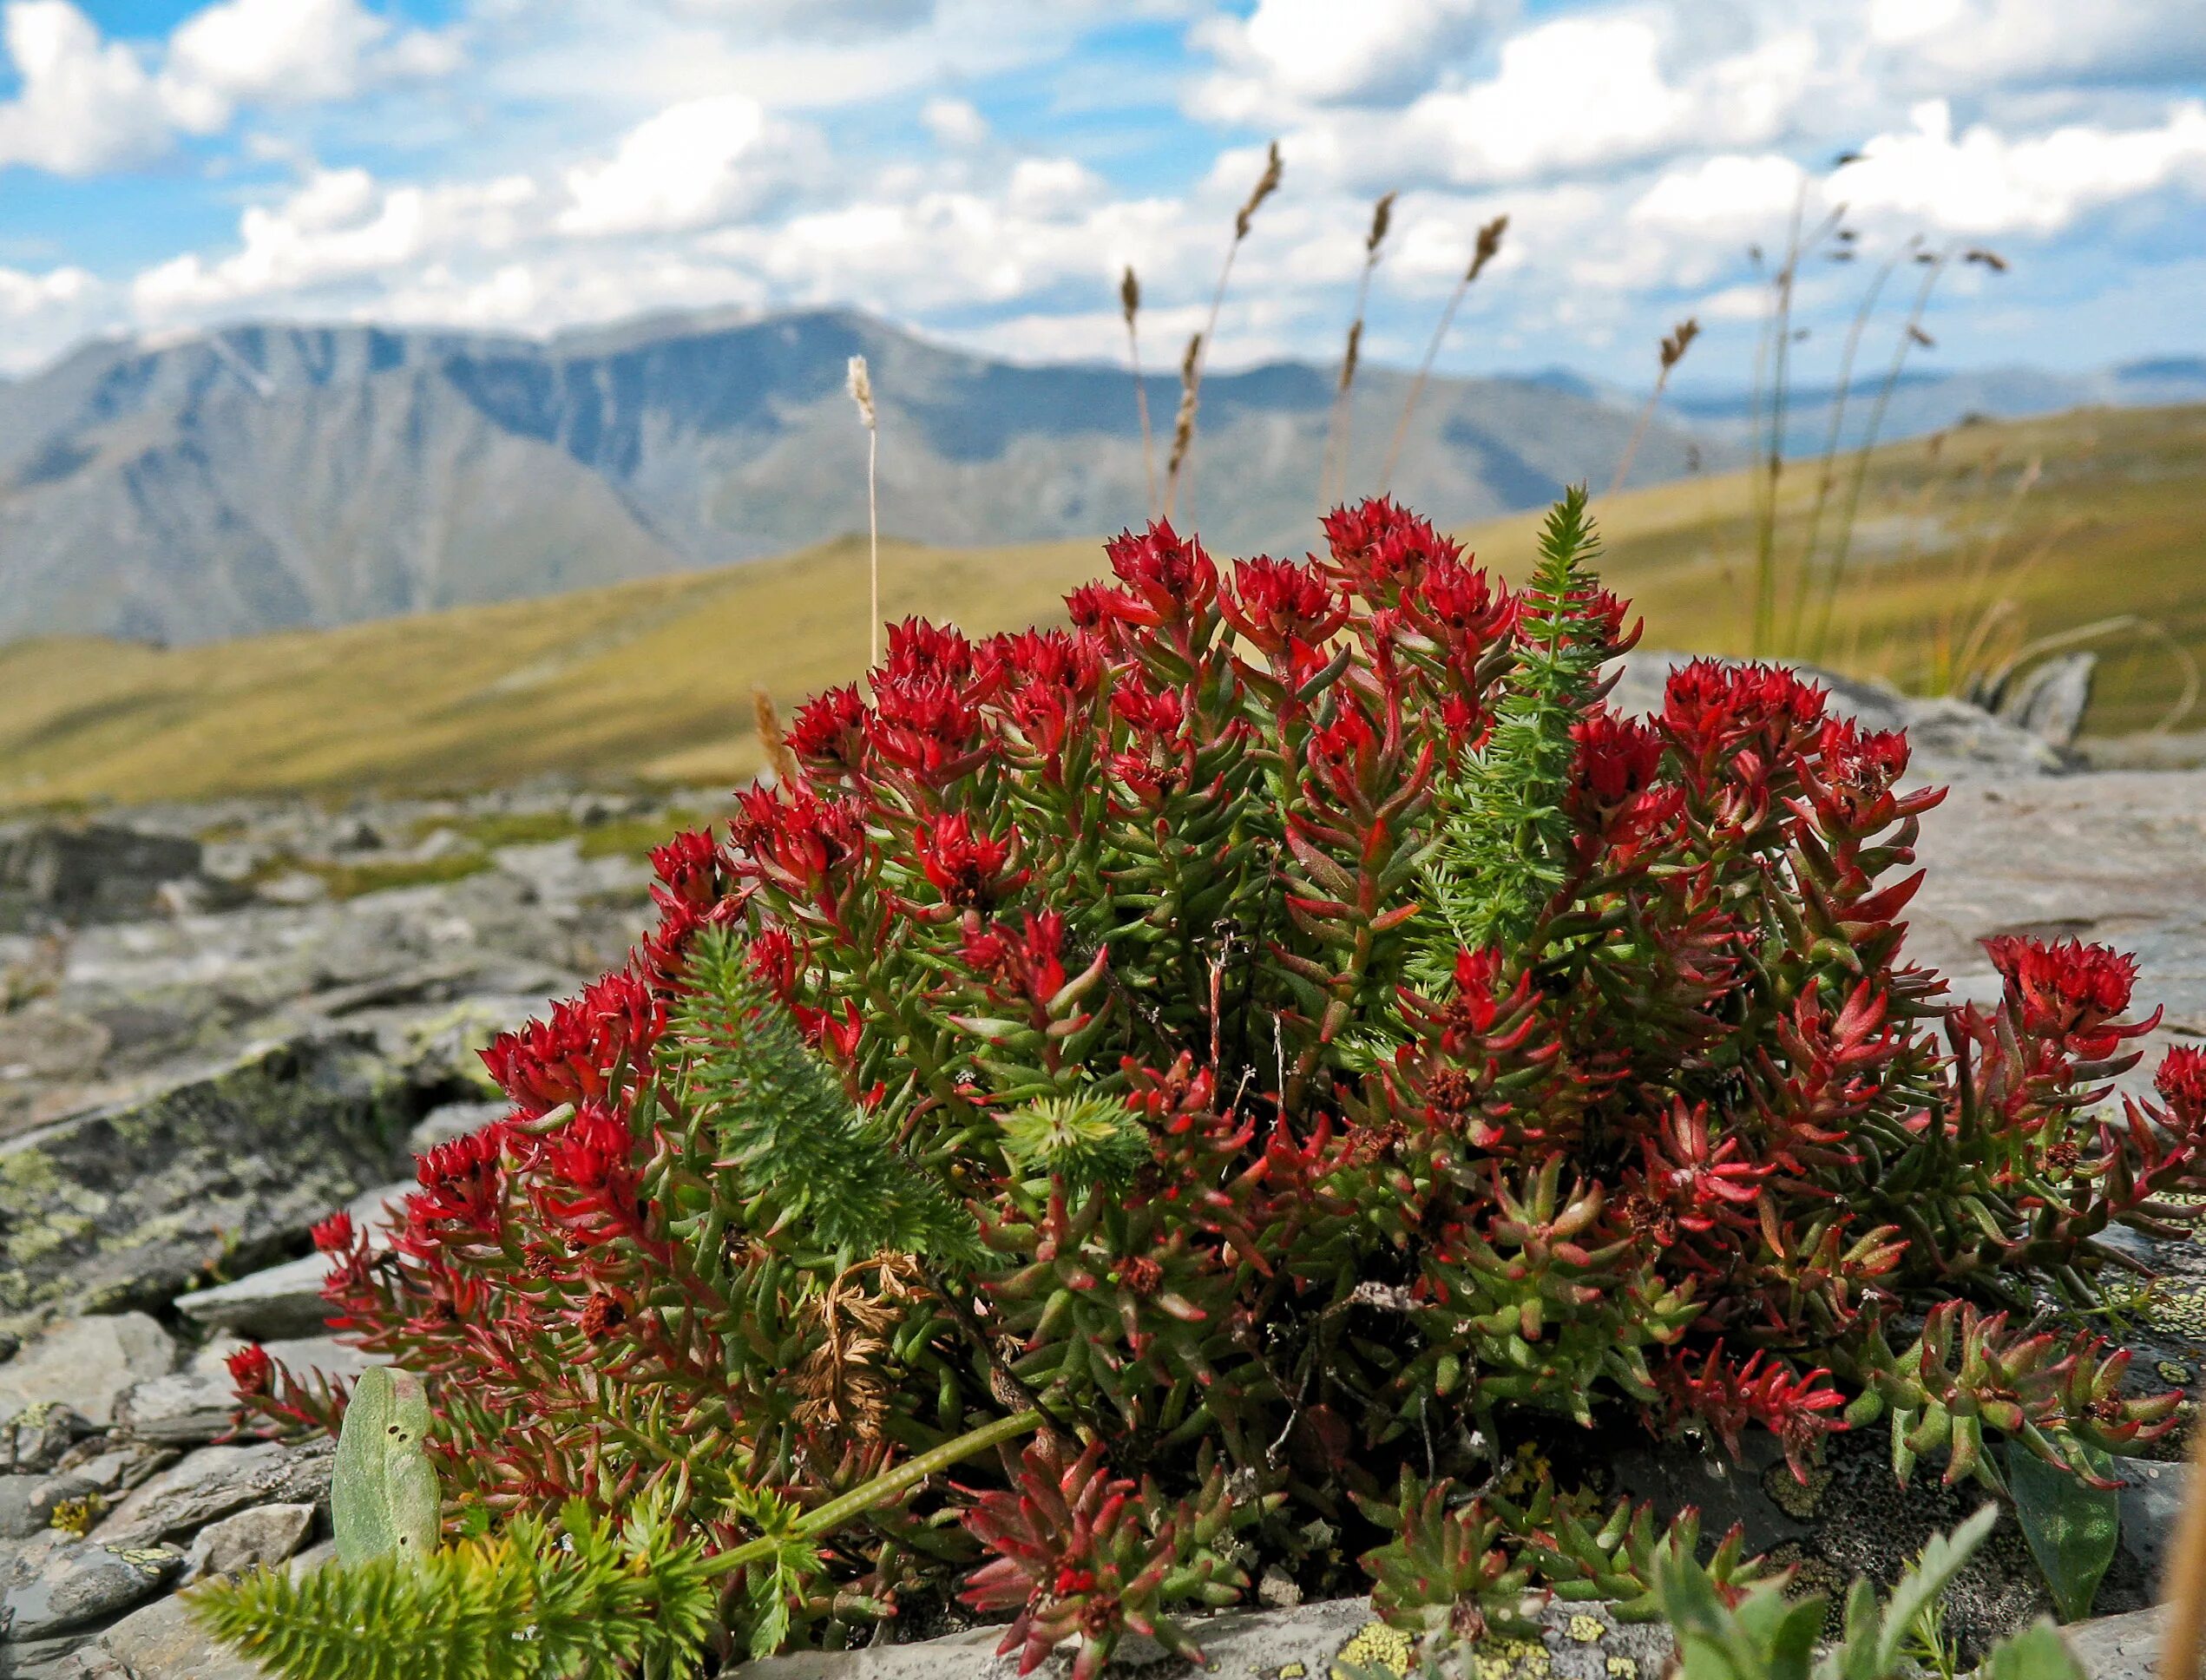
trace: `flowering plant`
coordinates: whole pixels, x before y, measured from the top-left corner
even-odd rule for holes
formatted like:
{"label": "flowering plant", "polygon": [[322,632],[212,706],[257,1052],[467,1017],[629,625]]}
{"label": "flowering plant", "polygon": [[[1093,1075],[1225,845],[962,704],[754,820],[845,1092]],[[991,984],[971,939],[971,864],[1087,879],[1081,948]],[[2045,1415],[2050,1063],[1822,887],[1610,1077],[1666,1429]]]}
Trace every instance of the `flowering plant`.
{"label": "flowering plant", "polygon": [[[448,1483],[481,1521],[622,1509],[647,1493],[720,1572],[719,1652],[848,1640],[882,1618],[929,1614],[958,1591],[1011,1624],[1028,1669],[1067,1637],[1099,1658],[1124,1626],[1182,1639],[1172,1609],[1227,1598],[1264,1570],[1337,1591],[1343,1537],[1365,1535],[1386,1604],[1414,1627],[1484,1625],[1418,1598],[1428,1575],[1506,1613],[1527,1585],[1651,1605],[1654,1563],[1677,1539],[1557,1485],[1499,1493],[1486,1443],[1526,1427],[1774,1434],[1802,1475],[1826,1434],[1889,1414],[1899,1461],[1995,1480],[1987,1430],[2077,1472],[2168,1427],[2176,1398],[2124,1395],[2125,1360],[2089,1337],[2009,1329],[2033,1287],[2088,1301],[2111,1223],[2165,1230],[2191,1217],[2165,1194],[2206,1185],[2206,1065],[2171,1055],[2152,1100],[2105,1101],[2146,1023],[2128,1018],[2134,966],[2100,947],[1995,941],[2003,1001],[1960,1006],[1902,952],[1917,822],[1940,795],[1902,786],[1907,743],[1829,716],[1822,692],[1783,669],[1691,663],[1644,721],[1607,709],[1604,671],[1632,641],[1625,605],[1597,586],[1583,495],[1550,517],[1536,575],[1508,589],[1423,522],[1382,500],[1333,514],[1322,556],[1218,563],[1164,522],[1108,546],[1113,577],[1069,597],[1070,627],[975,640],[918,620],[896,627],[869,687],[831,690],[793,719],[794,775],[745,790],[726,834],[686,833],[654,854],[660,922],[625,967],[488,1053],[511,1117],[431,1153],[390,1238],[325,1226],[334,1327],[430,1382]],[[329,1408],[263,1363],[244,1369],[249,1406],[297,1419]],[[906,1475],[971,1450],[1027,1434],[1024,1464]]]}

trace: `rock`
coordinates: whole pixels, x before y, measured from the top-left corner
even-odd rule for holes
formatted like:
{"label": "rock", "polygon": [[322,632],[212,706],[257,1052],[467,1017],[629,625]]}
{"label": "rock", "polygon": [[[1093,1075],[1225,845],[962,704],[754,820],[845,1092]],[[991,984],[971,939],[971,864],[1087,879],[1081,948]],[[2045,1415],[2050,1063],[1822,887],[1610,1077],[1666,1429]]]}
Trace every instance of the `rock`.
{"label": "rock", "polygon": [[50,1311],[115,1307],[167,1298],[216,1261],[299,1238],[332,1207],[391,1177],[403,1164],[403,1138],[414,1116],[404,1080],[378,1060],[371,1037],[340,1031],[251,1052],[220,1073],[178,1083],[145,1099],[63,1121],[0,1145],[0,1322],[25,1323]]}
{"label": "rock", "polygon": [[316,1374],[351,1381],[372,1366],[388,1362],[326,1335],[313,1337],[271,1341],[261,1345],[272,1359],[279,1361],[296,1377],[306,1379]]}
{"label": "rock", "polygon": [[198,841],[101,824],[75,827],[41,824],[0,837],[0,931],[128,920],[153,914],[156,891],[164,883],[199,874],[203,852]]}
{"label": "rock", "polygon": [[132,1546],[191,1535],[207,1524],[250,1506],[266,1503],[318,1503],[327,1500],[335,1443],[322,1439],[296,1447],[272,1440],[248,1446],[211,1446],[200,1448],[128,1496],[94,1532],[100,1540]]}
{"label": "rock", "polygon": [[[0,1368],[0,1414],[11,1414],[42,1402],[59,1401],[69,1405],[96,1427],[109,1423],[116,1397],[131,1384],[167,1374],[175,1365],[175,1342],[154,1320],[141,1312],[85,1316],[57,1323],[28,1344],[16,1358]],[[0,1258],[0,1279],[5,1276],[9,1262]]]}
{"label": "rock", "polygon": [[[1231,1611],[1185,1623],[1211,1660],[1210,1680],[1270,1680],[1297,1673],[1319,1680],[1349,1664],[1398,1675],[1412,1666],[1411,1637],[1379,1623],[1363,1599],[1323,1601],[1268,1611]],[[1550,1604],[1540,1612],[1538,1640],[1489,1637],[1478,1643],[1463,1670],[1490,1680],[1617,1680],[1628,1675],[1652,1680],[1664,1671],[1673,1644],[1666,1628],[1618,1624],[1602,1605]],[[1003,1630],[993,1625],[918,1644],[871,1647],[857,1651],[800,1653],[737,1666],[731,1674],[743,1680],[1008,1680],[1016,1670],[1016,1658],[995,1657]],[[1136,1636],[1123,1641],[1107,1674],[1178,1676],[1186,1669],[1151,1641]],[[1035,1671],[1048,1680],[1065,1680],[1071,1658],[1061,1652]]]}
{"label": "rock", "polygon": [[40,1401],[21,1410],[0,1424],[0,1473],[26,1473],[53,1469],[77,1441],[93,1432],[95,1426],[72,1408],[58,1401]]}
{"label": "rock", "polygon": [[2157,1586],[2183,1510],[2190,1473],[2188,1466],[2118,1457],[2115,1461],[2116,1472],[2125,1483],[2120,1495],[2120,1538],[2122,1545],[2137,1559],[2148,1579]]}
{"label": "rock", "polygon": [[197,1446],[213,1440],[228,1429],[235,1406],[234,1388],[226,1371],[209,1372],[194,1370],[173,1374],[132,1386],[116,1401],[115,1421],[118,1429],[140,1440],[171,1446]]}
{"label": "rock", "polygon": [[108,1498],[134,1490],[176,1461],[181,1455],[174,1447],[104,1435],[82,1442],[56,1468],[95,1484]]}
{"label": "rock", "polygon": [[251,1507],[207,1526],[195,1538],[187,1554],[184,1579],[187,1584],[214,1575],[237,1577],[259,1567],[273,1567],[294,1555],[312,1524],[316,1508],[309,1503],[283,1503]]}
{"label": "rock", "polygon": [[2058,748],[2065,749],[2074,745],[2091,701],[2098,655],[2086,651],[2039,662],[2007,683],[1991,707],[1996,714]]}
{"label": "rock", "polygon": [[73,1539],[49,1532],[23,1549],[0,1581],[0,1620],[14,1641],[33,1640],[103,1618],[162,1591],[182,1571],[184,1554],[170,1546],[122,1546]]}
{"label": "rock", "polygon": [[170,1597],[131,1613],[100,1635],[95,1649],[135,1680],[266,1680],[267,1670],[222,1645],[191,1619],[181,1598]]}
{"label": "rock", "polygon": [[18,1009],[0,1014],[0,1135],[7,1135],[42,1122],[46,1118],[40,1099],[43,1086],[56,1084],[79,1085],[95,1077],[113,1043],[113,1034],[107,1026],[43,999]]}
{"label": "rock", "polygon": [[433,1110],[416,1125],[408,1137],[408,1148],[417,1156],[425,1154],[440,1145],[472,1133],[509,1114],[511,1105],[502,1101],[450,1102]]}
{"label": "rock", "polygon": [[253,889],[256,898],[264,902],[275,905],[296,907],[315,903],[327,897],[329,893],[328,883],[321,876],[304,870],[292,870],[255,883]]}
{"label": "rock", "polygon": [[68,1502],[96,1499],[101,1492],[94,1482],[73,1474],[15,1474],[0,1477],[0,1539],[27,1539],[49,1528],[56,1508]]}
{"label": "rock", "polygon": [[[319,1291],[332,1261],[318,1253],[247,1275],[232,1283],[181,1296],[175,1303],[181,1312],[200,1322],[258,1338],[312,1336],[324,1329],[327,1310]],[[391,1219],[387,1204],[416,1189],[416,1181],[410,1179],[378,1186],[353,1198],[345,1207],[358,1229],[378,1234],[388,1229]]]}
{"label": "rock", "polygon": [[2150,1680],[2159,1670],[2164,1610],[2157,1606],[2126,1614],[2088,1619],[2063,1630],[2065,1638],[2088,1680]]}

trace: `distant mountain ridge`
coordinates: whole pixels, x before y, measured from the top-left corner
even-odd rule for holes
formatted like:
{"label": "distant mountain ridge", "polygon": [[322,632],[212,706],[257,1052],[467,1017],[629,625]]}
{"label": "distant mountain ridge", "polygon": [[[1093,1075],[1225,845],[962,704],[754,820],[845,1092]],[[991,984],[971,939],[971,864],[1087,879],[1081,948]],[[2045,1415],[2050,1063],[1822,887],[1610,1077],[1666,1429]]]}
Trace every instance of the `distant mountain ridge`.
{"label": "distant mountain ridge", "polygon": [[[670,317],[577,332],[547,342],[467,332],[358,326],[247,325],[160,345],[94,343],[40,375],[0,389],[0,640],[67,632],[183,643],[542,594],[787,552],[864,525],[864,440],[843,386],[849,357],[867,355],[880,405],[883,533],[937,543],[1014,542],[1104,533],[1141,520],[1147,499],[1130,377],[1105,365],[1021,366],[948,349],[846,311],[748,318]],[[1635,419],[1631,404],[1533,379],[1434,380],[1394,476],[1395,492],[1436,519],[1459,524],[1545,502],[1572,480],[1610,476]],[[1304,547],[1314,540],[1317,472],[1335,383],[1330,370],[1285,362],[1209,377],[1184,516],[1220,553]],[[1358,384],[1352,483],[1374,487],[1408,377],[1368,368]],[[1635,482],[1676,476],[1697,450],[1679,428],[1658,423],[1641,450]],[[1177,378],[1160,372],[1148,384],[1152,415],[1166,435],[1178,402]]]}

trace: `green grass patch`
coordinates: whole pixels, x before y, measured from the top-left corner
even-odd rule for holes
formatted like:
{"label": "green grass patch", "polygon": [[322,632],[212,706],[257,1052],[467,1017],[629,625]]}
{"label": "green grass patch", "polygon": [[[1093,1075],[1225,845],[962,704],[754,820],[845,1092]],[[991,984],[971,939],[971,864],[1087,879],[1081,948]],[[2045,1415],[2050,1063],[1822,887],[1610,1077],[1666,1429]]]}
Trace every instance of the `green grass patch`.
{"label": "green grass patch", "polygon": [[579,844],[580,855],[588,860],[617,856],[645,860],[653,849],[666,844],[678,832],[700,826],[706,820],[700,813],[683,810],[666,810],[647,816],[614,819],[583,828]]}

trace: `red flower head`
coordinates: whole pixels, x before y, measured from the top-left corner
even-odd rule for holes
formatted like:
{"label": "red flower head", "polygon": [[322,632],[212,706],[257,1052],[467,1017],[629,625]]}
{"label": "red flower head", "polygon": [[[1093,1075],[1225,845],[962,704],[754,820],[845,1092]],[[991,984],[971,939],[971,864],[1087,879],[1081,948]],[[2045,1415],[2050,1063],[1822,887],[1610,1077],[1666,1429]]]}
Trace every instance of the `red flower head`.
{"label": "red flower head", "polygon": [[1831,719],[1825,721],[1818,741],[1816,773],[1809,779],[1817,809],[1828,829],[1858,829],[1881,820],[1894,810],[1891,791],[1908,765],[1910,751],[1904,732],[1865,732],[1852,719]]}
{"label": "red flower head", "polygon": [[548,1021],[531,1021],[518,1033],[502,1034],[481,1054],[487,1069],[524,1114],[533,1119],[565,1102],[576,1102],[604,1095],[617,1076],[645,1061],[666,1026],[665,1005],[640,975],[622,969],[594,983],[581,997],[555,1004]]}
{"label": "red flower head", "polygon": [[932,680],[960,685],[973,674],[975,657],[971,645],[955,627],[937,626],[914,617],[890,627],[888,653],[884,667],[886,680],[894,685]]}
{"label": "red flower head", "polygon": [[1404,592],[1402,607],[1411,623],[1445,650],[1452,667],[1467,678],[1481,653],[1509,633],[1518,602],[1507,591],[1495,588],[1484,571],[1444,554],[1429,563],[1413,587]]}
{"label": "red flower head", "polygon": [[1140,610],[1140,602],[1130,593],[1093,581],[1078,587],[1066,597],[1067,614],[1074,626],[1087,633],[1106,636],[1114,635],[1118,627],[1127,622]]}
{"label": "red flower head", "polygon": [[1038,1007],[1045,1005],[1064,988],[1067,978],[1063,963],[1063,918],[1054,911],[1041,914],[1025,913],[1021,930],[1014,935],[1000,923],[966,930],[961,952],[966,966],[995,991],[1021,996]]}
{"label": "red flower head", "polygon": [[795,939],[785,929],[773,924],[760,929],[749,942],[745,958],[751,974],[785,1004],[795,994],[801,961]]}
{"label": "red flower head", "polygon": [[1217,570],[1196,538],[1179,538],[1167,521],[1156,521],[1140,536],[1126,530],[1106,546],[1112,569],[1128,590],[1119,614],[1155,625],[1200,614],[1218,594]]}
{"label": "red flower head", "polygon": [[619,1179],[631,1166],[635,1146],[627,1124],[601,1105],[590,1104],[580,1107],[571,1119],[549,1140],[544,1160],[555,1178],[567,1186],[581,1191],[599,1191]]}
{"label": "red flower head", "polygon": [[1756,745],[1764,754],[1777,750],[1799,732],[1822,722],[1827,701],[1822,691],[1782,667],[1754,664],[1735,665],[1703,658],[1672,670],[1666,682],[1662,721],[1691,760],[1707,762],[1759,736]]}
{"label": "red flower head", "polygon": [[2128,1007],[2137,971],[2135,958],[2103,945],[2082,943],[2073,940],[2051,944],[2032,938],[2001,935],[1983,942],[1986,951],[2005,981],[2008,1000],[2028,1032],[2060,1038],[2089,1038]]}
{"label": "red flower head", "polygon": [[326,1255],[341,1253],[351,1250],[354,1246],[355,1234],[354,1224],[348,1211],[340,1209],[313,1226],[311,1234],[312,1244],[318,1252]]}
{"label": "red flower head", "polygon": [[1446,1019],[1449,1028],[1482,1034],[1492,1027],[1500,1015],[1501,1001],[1497,996],[1497,984],[1504,961],[1500,949],[1490,946],[1474,950],[1460,950],[1453,970],[1454,996],[1447,1007]]}
{"label": "red flower head", "polygon": [[855,800],[834,796],[824,797],[801,787],[753,787],[738,791],[739,815],[731,822],[731,843],[737,851],[737,873],[754,877],[764,873],[791,889],[822,889],[860,850],[863,841],[861,808]]}
{"label": "red flower head", "polygon": [[863,760],[866,707],[855,685],[829,689],[798,709],[788,733],[788,743],[801,762],[823,770],[839,771],[857,771]]}
{"label": "red flower head", "polygon": [[1592,712],[1570,730],[1577,749],[1572,774],[1572,813],[1583,826],[1594,830],[1656,783],[1665,745],[1658,731],[1638,719],[1618,717],[1605,709]]}
{"label": "red flower head", "polygon": [[1402,590],[1414,586],[1437,560],[1460,561],[1461,546],[1438,535],[1429,522],[1382,497],[1367,500],[1354,508],[1338,508],[1323,521],[1333,564],[1328,568],[1337,579],[1372,601],[1391,600]]}
{"label": "red flower head", "polygon": [[1270,658],[1286,655],[1297,644],[1311,646],[1333,636],[1347,620],[1348,607],[1336,599],[1324,577],[1311,565],[1261,556],[1235,562],[1231,587],[1220,595],[1220,608],[1229,625]]}
{"label": "red flower head", "polygon": [[273,1362],[264,1348],[257,1344],[248,1344],[228,1355],[225,1362],[236,1394],[241,1398],[265,1395],[269,1392],[272,1378]]}
{"label": "red flower head", "polygon": [[970,820],[962,811],[937,815],[921,824],[916,837],[919,859],[926,878],[947,904],[961,909],[988,909],[1025,878],[1023,872],[1014,876],[1007,873],[1018,851],[1018,835],[1013,829],[1001,839],[975,833]]}
{"label": "red flower head", "polygon": [[660,884],[653,889],[653,896],[668,909],[676,903],[700,912],[712,907],[722,896],[716,843],[709,829],[681,832],[666,844],[651,850],[649,860]]}
{"label": "red flower head", "polygon": [[2193,1046],[2171,1048],[2164,1057],[2156,1074],[2155,1087],[2180,1123],[2194,1130],[2206,1126],[2206,1048]]}
{"label": "red flower head", "polygon": [[1735,1460],[1738,1456],[1740,1432],[1748,1422],[1758,1422],[1778,1436],[1795,1476],[1804,1486],[1808,1480],[1808,1460],[1818,1437],[1846,1429],[1844,1421],[1828,1415],[1845,1404],[1843,1395],[1828,1386],[1830,1372],[1818,1368],[1797,1378],[1781,1362],[1763,1366],[1764,1353],[1758,1350],[1734,1368],[1719,1342],[1710,1350],[1698,1375],[1687,1372],[1682,1358],[1664,1371],[1675,1410],[1699,1419],[1715,1432]]}
{"label": "red flower head", "polygon": [[404,1204],[410,1232],[423,1234],[432,1224],[451,1224],[482,1233],[495,1230],[505,1175],[502,1155],[511,1135],[506,1124],[499,1121],[478,1132],[440,1145],[417,1159],[417,1177],[420,1188],[408,1196]]}
{"label": "red flower head", "polygon": [[876,712],[870,719],[871,748],[887,761],[926,781],[942,784],[967,772],[977,763],[980,716],[977,704],[960,680],[922,673],[904,679],[887,678],[876,688]]}
{"label": "red flower head", "polygon": [[1090,633],[1070,634],[1061,630],[1051,629],[998,635],[983,643],[976,653],[976,666],[986,688],[1009,687],[1013,692],[1037,686],[1065,691],[1085,699],[1100,687],[1104,651],[1098,639]]}

